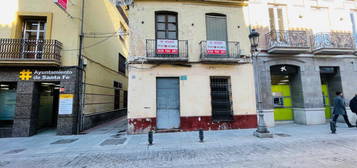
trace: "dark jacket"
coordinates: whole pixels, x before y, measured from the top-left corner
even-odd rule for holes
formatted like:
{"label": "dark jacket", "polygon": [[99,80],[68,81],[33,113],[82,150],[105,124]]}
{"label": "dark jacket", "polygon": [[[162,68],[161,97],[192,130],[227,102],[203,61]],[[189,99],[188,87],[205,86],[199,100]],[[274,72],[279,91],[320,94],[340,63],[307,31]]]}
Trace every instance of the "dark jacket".
{"label": "dark jacket", "polygon": [[350,108],[352,112],[357,113],[357,96],[355,96],[350,102]]}
{"label": "dark jacket", "polygon": [[344,98],[340,96],[336,96],[334,99],[334,107],[333,114],[345,115],[346,113],[346,109],[345,105],[346,106]]}

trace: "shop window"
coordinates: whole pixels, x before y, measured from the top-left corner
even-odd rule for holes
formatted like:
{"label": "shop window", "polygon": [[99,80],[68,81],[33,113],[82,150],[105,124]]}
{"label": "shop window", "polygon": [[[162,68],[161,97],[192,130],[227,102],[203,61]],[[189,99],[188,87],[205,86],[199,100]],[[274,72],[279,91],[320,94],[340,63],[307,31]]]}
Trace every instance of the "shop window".
{"label": "shop window", "polygon": [[16,83],[0,83],[0,127],[7,127],[12,125],[15,114],[16,100]]}
{"label": "shop window", "polygon": [[230,78],[228,77],[212,77],[210,78],[211,92],[211,97],[212,113],[212,117],[214,121],[228,121],[233,120],[232,99],[232,95],[230,82]]}

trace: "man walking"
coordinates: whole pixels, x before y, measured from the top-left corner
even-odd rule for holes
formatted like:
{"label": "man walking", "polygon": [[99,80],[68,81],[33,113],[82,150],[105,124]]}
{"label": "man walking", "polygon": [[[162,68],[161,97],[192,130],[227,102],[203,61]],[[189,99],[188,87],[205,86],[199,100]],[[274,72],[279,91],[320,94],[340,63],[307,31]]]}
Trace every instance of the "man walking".
{"label": "man walking", "polygon": [[337,95],[334,99],[334,103],[333,118],[330,124],[331,126],[331,130],[333,134],[336,132],[336,122],[339,116],[339,115],[343,115],[345,121],[349,128],[353,127],[353,126],[349,121],[346,110],[346,106],[345,101],[343,97],[343,93],[341,92],[336,92],[336,96]]}

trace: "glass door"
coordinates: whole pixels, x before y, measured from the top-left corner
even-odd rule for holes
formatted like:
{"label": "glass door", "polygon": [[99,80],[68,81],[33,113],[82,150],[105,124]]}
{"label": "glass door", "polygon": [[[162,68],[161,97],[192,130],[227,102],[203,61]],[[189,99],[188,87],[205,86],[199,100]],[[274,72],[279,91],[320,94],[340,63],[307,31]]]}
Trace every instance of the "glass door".
{"label": "glass door", "polygon": [[22,54],[22,58],[31,59],[42,59],[45,35],[45,26],[46,22],[43,20],[25,20],[23,30],[23,41]]}

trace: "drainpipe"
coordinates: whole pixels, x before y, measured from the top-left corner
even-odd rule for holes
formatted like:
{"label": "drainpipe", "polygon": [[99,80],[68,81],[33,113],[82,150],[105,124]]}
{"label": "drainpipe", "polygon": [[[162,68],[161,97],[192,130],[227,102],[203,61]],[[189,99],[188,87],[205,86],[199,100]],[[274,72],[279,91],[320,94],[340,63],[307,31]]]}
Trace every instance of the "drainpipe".
{"label": "drainpipe", "polygon": [[77,97],[76,101],[78,102],[77,113],[77,121],[76,134],[79,134],[81,130],[82,114],[82,89],[83,83],[82,85],[83,79],[83,65],[82,56],[83,48],[84,30],[84,12],[85,0],[82,0],[81,15],[81,20],[80,18],[81,23],[80,27],[79,44],[78,63],[77,83],[78,81],[77,90]]}

